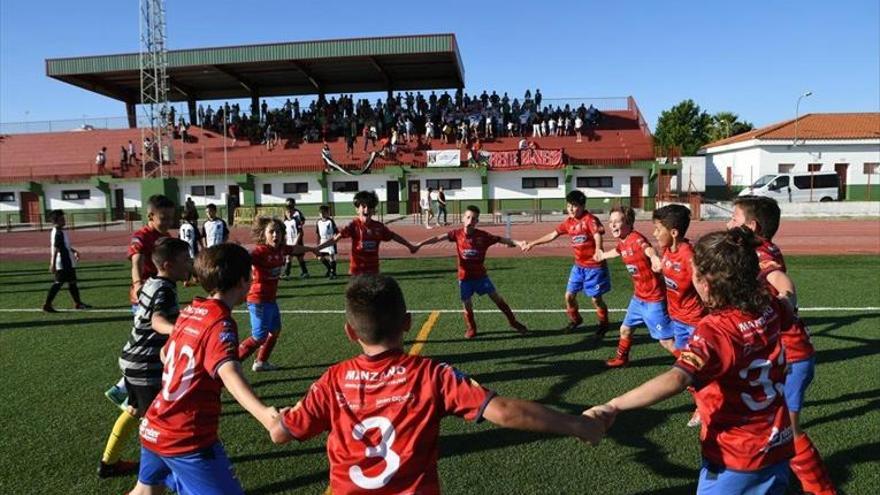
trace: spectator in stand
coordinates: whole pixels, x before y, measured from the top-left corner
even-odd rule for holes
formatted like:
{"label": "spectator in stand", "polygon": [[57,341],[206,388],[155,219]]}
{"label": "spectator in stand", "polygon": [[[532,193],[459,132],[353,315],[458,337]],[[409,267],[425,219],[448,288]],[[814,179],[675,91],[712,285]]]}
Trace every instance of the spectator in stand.
{"label": "spectator in stand", "polygon": [[128,152],[125,146],[121,146],[120,155],[120,168],[124,169],[128,164]]}
{"label": "spectator in stand", "polygon": [[103,169],[106,164],[106,153],[107,147],[102,147],[97,154],[95,159],[95,163],[98,167],[99,170]]}
{"label": "spectator in stand", "polygon": [[575,118],[574,125],[574,129],[577,137],[576,142],[581,144],[582,140],[583,121],[580,115]]}
{"label": "spectator in stand", "polygon": [[540,91],[540,89],[536,89],[535,93],[534,98],[536,109],[540,110],[542,101],[542,95]]}
{"label": "spectator in stand", "polygon": [[368,142],[370,138],[369,126],[365,123],[365,124],[362,131],[363,143],[363,151],[366,152],[367,148]]}
{"label": "spectator in stand", "polygon": [[430,145],[432,142],[434,135],[434,124],[432,120],[428,120],[425,125],[425,139],[427,144]]}

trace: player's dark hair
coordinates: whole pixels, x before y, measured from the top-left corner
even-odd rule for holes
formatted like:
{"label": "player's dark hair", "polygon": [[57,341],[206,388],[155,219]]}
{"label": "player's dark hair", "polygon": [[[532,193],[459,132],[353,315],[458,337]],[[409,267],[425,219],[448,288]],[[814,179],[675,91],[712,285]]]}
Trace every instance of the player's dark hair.
{"label": "player's dark hair", "polygon": [[466,211],[470,211],[476,215],[479,216],[480,214],[480,210],[478,206],[474,205],[469,205],[466,207]]}
{"label": "player's dark hair", "polygon": [[168,237],[163,237],[156,241],[151,257],[151,259],[155,266],[160,267],[165,262],[174,260],[184,252],[188,257],[189,247],[187,243],[181,239]]}
{"label": "player's dark hair", "polygon": [[245,248],[237,244],[225,243],[212,246],[199,252],[194,263],[194,274],[205,291],[210,294],[227,291],[238,285],[242,279],[250,280],[251,272],[251,256]]}
{"label": "player's dark hair", "polygon": [[578,190],[572,190],[565,196],[566,203],[584,207],[586,206],[587,199],[586,195],[582,192]]}
{"label": "player's dark hair", "polygon": [[211,211],[215,211],[217,210],[217,206],[215,204],[211,203],[209,203],[206,207],[207,210]]}
{"label": "player's dark hair", "polygon": [[319,208],[319,212],[328,212],[329,214],[330,209],[328,205],[321,205]]}
{"label": "player's dark hair", "polygon": [[756,248],[760,245],[760,241],[752,231],[744,227],[739,227],[729,230],[710,233],[701,237],[694,247],[694,256],[693,261],[697,276],[708,282],[708,300],[704,304],[711,309],[736,308],[751,314],[759,314],[769,305],[771,298],[765,286],[758,280],[759,266]]}
{"label": "player's dark hair", "polygon": [[676,229],[678,233],[678,239],[684,238],[689,227],[690,221],[690,210],[685,206],[677,204],[670,204],[654,210],[652,215],[652,219],[659,222],[664,227],[669,230]]}
{"label": "player's dark hair", "polygon": [[376,274],[367,274],[353,277],[346,288],[346,321],[356,332],[360,340],[369,345],[375,345],[395,337],[401,329],[406,317],[406,305],[403,294],[397,282],[392,277]]}
{"label": "player's dark hair", "polygon": [[739,206],[748,221],[754,220],[758,226],[758,230],[757,234],[764,239],[771,241],[778,229],[781,215],[781,211],[775,199],[761,196],[742,196],[734,200],[734,206]]}
{"label": "player's dark hair", "polygon": [[284,223],[279,219],[272,217],[262,217],[262,216],[255,219],[251,232],[254,242],[259,245],[263,245],[267,244],[265,236],[265,229],[271,224],[273,224],[275,230],[278,234],[283,244],[285,240],[285,235],[286,229]]}
{"label": "player's dark hair", "polygon": [[57,224],[65,215],[64,211],[60,209],[56,209],[49,212],[48,217],[49,221],[53,223],[53,224]]}
{"label": "player's dark hair", "polygon": [[287,197],[286,202],[287,207],[293,207],[296,205],[296,201],[295,198],[288,198]]}
{"label": "player's dark hair", "polygon": [[354,195],[353,202],[355,207],[361,206],[365,206],[370,209],[374,209],[379,205],[379,200],[377,194],[373,191],[360,191]]}
{"label": "player's dark hair", "polygon": [[153,213],[161,209],[175,208],[174,202],[165,195],[157,194],[149,197],[148,202],[148,209],[149,213]]}
{"label": "player's dark hair", "polygon": [[631,227],[634,226],[635,218],[635,210],[628,206],[618,206],[611,209],[610,213],[620,213],[623,217],[625,223]]}

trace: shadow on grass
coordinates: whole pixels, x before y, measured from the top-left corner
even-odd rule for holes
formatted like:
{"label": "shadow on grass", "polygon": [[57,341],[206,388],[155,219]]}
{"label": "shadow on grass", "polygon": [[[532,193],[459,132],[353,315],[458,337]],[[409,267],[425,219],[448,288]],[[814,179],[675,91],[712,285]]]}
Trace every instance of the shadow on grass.
{"label": "shadow on grass", "polygon": [[[47,319],[32,321],[21,321],[9,323],[0,323],[0,331],[4,331],[27,328],[41,328],[63,326],[63,327],[87,325],[92,325],[100,323],[125,322],[130,325],[133,317],[129,314],[123,314],[116,316],[92,317],[71,318],[65,313],[61,313],[59,319],[49,319],[47,314]],[[76,315],[84,315],[88,313],[78,313]]]}
{"label": "shadow on grass", "polygon": [[[851,466],[855,464],[866,463],[874,465],[875,475],[877,463],[880,462],[880,442],[874,442],[855,446],[847,450],[840,451],[824,458],[825,463],[829,470],[830,475],[835,486],[838,487],[852,480],[852,471]],[[866,484],[870,484],[869,480],[864,480]],[[797,481],[792,480],[792,484],[797,484]]]}
{"label": "shadow on grass", "polygon": [[282,481],[271,483],[246,490],[249,495],[265,495],[285,493],[290,493],[294,490],[301,487],[324,481],[329,483],[329,471],[321,471],[310,474],[292,477]]}

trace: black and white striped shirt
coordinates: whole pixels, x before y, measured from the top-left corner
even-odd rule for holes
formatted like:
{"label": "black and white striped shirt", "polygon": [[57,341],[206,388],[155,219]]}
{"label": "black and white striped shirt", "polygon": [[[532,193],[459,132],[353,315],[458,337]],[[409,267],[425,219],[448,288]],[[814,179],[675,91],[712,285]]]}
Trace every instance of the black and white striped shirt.
{"label": "black and white striped shirt", "polygon": [[122,351],[119,361],[119,365],[127,381],[133,385],[144,386],[161,386],[163,366],[160,359],[161,348],[168,341],[168,336],[155,332],[152,328],[151,319],[154,314],[160,314],[172,322],[177,319],[180,310],[177,299],[176,286],[173,281],[160,277],[151,277],[138,292],[138,307],[136,311],[130,336]]}

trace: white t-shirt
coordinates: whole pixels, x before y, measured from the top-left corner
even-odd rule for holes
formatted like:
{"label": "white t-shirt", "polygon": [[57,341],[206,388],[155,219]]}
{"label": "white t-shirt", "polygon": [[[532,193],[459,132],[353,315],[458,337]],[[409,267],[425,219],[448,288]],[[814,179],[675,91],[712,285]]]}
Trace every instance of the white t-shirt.
{"label": "white t-shirt", "polygon": [[205,221],[203,226],[205,233],[205,245],[208,247],[223,243],[228,235],[228,228],[226,225],[225,221],[219,218],[212,219],[214,220],[209,219]]}
{"label": "white t-shirt", "polygon": [[285,227],[285,231],[286,241],[287,245],[294,245],[297,237],[299,233],[298,222],[295,218],[284,219],[283,223]]}
{"label": "white t-shirt", "polygon": [[180,227],[179,232],[179,238],[188,244],[188,248],[190,257],[194,258],[198,250],[198,238],[196,229],[190,222],[183,222]]}
{"label": "white t-shirt", "polygon": [[57,227],[53,227],[50,234],[50,249],[58,249],[54,259],[54,263],[56,270],[63,270],[64,268],[62,258],[65,254],[62,251],[66,252],[66,255],[69,259],[72,268],[76,267],[76,260],[71,250],[71,246],[67,231],[61,230],[61,243],[56,244],[56,238],[59,232]]}
{"label": "white t-shirt", "polygon": [[[331,239],[338,231],[334,221],[330,218],[325,219],[319,218],[316,222],[316,228],[319,239],[319,245]],[[320,250],[321,253],[332,254],[336,254],[336,246],[335,244]]]}

